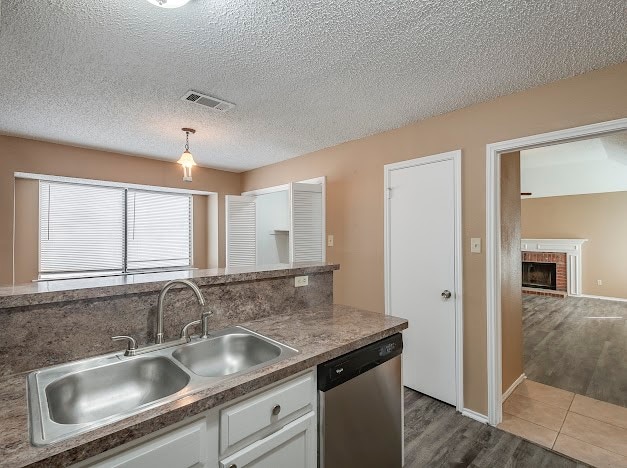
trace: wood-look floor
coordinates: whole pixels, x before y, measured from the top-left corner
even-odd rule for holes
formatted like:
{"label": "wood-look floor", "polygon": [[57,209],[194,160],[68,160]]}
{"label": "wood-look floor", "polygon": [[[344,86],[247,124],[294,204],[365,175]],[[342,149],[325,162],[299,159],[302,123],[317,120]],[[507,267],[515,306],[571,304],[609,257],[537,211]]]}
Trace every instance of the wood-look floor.
{"label": "wood-look floor", "polygon": [[627,408],[627,302],[610,301],[586,298],[568,297],[564,299],[541,296],[523,295],[524,372],[531,380]]}
{"label": "wood-look floor", "polygon": [[588,466],[557,454],[509,433],[461,415],[451,406],[422,394],[405,388],[405,468],[457,467],[493,468],[508,467],[551,468],[576,468]]}

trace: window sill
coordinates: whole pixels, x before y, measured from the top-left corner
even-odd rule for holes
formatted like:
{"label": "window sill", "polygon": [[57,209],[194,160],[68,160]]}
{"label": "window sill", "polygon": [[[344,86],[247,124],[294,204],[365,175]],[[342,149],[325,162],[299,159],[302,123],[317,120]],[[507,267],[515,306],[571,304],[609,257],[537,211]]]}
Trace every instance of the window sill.
{"label": "window sill", "polygon": [[114,272],[110,273],[104,272],[91,272],[83,274],[76,273],[60,274],[50,274],[40,275],[39,279],[34,279],[33,282],[40,282],[66,280],[86,279],[95,278],[124,277],[145,274],[191,271],[198,269],[194,267],[185,267],[181,268],[165,268],[151,269],[133,270],[126,272]]}

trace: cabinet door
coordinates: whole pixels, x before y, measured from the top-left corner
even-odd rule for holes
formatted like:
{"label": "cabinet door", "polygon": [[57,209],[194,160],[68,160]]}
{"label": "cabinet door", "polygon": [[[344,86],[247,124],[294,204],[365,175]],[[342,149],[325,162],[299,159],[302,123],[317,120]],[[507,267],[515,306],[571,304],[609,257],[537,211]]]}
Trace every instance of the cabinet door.
{"label": "cabinet door", "polygon": [[244,196],[226,196],[225,199],[226,208],[225,212],[226,220],[226,267],[243,267],[256,265],[256,203],[254,197]]}
{"label": "cabinet door", "polygon": [[302,468],[315,468],[317,461],[316,417],[314,412],[310,412],[267,437],[256,442],[228,457],[221,461],[220,468],[275,468],[279,467]]}
{"label": "cabinet door", "polygon": [[143,444],[111,457],[99,463],[88,465],[94,468],[203,468],[208,466],[209,451],[211,446],[207,429],[207,422],[203,419],[196,422],[172,431]]}
{"label": "cabinet door", "polygon": [[290,249],[292,262],[324,262],[326,257],[325,238],[325,225],[323,199],[323,185],[319,184],[299,183],[291,183],[290,187],[291,203],[291,226]]}

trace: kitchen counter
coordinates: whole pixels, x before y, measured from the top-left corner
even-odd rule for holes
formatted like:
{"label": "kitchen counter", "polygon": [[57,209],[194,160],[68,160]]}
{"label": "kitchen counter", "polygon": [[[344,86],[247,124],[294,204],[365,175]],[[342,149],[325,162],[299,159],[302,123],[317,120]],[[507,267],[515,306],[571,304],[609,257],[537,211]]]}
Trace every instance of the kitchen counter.
{"label": "kitchen counter", "polygon": [[175,279],[193,279],[198,286],[216,285],[247,281],[252,281],[289,276],[307,275],[338,270],[339,264],[315,263],[300,263],[265,265],[257,267],[238,267],[162,272],[87,278],[40,281],[13,286],[0,287],[0,309],[89,299],[103,298],[160,291],[166,282]]}
{"label": "kitchen counter", "polygon": [[299,354],[263,368],[236,376],[199,390],[173,402],[164,404],[117,422],[45,447],[35,447],[30,444],[29,439],[26,393],[26,373],[18,374],[0,383],[0,467],[19,467],[29,465],[46,467],[67,466],[123,444],[200,413],[329,360],[405,329],[408,325],[406,320],[345,306],[334,305],[312,308],[263,318],[239,324],[256,332],[300,350]]}

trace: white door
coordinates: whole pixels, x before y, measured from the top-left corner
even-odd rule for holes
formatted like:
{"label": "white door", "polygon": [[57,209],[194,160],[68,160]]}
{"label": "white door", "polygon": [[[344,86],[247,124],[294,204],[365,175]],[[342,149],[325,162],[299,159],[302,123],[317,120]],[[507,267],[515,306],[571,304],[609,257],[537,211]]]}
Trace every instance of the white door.
{"label": "white door", "polygon": [[247,196],[236,196],[226,195],[225,199],[226,211],[225,209],[226,227],[226,267],[248,267],[256,265],[256,206],[255,197]]}
{"label": "white door", "polygon": [[453,405],[457,404],[457,381],[458,377],[456,341],[456,302],[458,290],[456,282],[456,250],[459,246],[457,202],[459,151],[386,166],[387,204],[387,236],[386,301],[387,313],[408,319],[410,327],[404,332],[403,377],[405,386]]}

